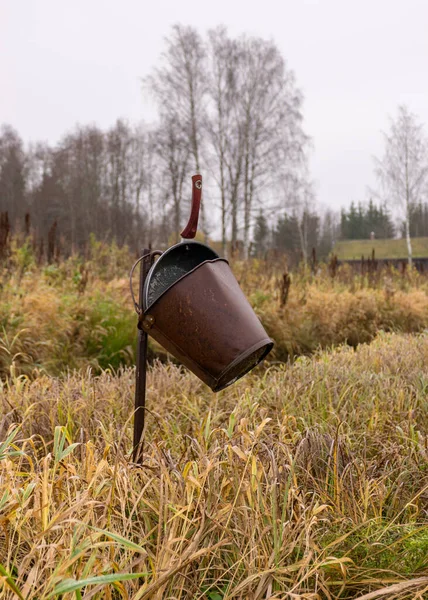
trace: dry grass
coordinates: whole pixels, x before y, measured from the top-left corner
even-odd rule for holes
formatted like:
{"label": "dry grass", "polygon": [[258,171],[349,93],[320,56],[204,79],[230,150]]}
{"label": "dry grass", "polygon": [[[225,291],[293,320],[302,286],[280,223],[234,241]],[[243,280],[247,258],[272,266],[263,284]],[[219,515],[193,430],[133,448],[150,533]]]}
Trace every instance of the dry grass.
{"label": "dry grass", "polygon": [[[90,366],[96,369],[132,364],[134,359],[135,318],[129,298],[126,273],[133,259],[128,252],[118,250],[111,246],[95,245],[93,258],[84,263],[78,256],[56,265],[38,267],[31,260],[24,269],[20,267],[18,249],[11,259],[9,266],[0,273],[0,376],[8,376],[11,370],[16,374],[37,374],[41,371],[57,375],[65,370]],[[82,287],[82,272],[92,274],[85,279]],[[115,277],[113,273],[123,273],[121,279]]]}
{"label": "dry grass", "polygon": [[[27,248],[16,248],[0,275],[0,377],[16,374],[36,375],[41,372],[56,375],[70,369],[91,367],[96,370],[133,364],[136,332],[135,319],[128,289],[127,272],[134,259],[126,250],[94,242],[87,261],[74,257],[57,265],[37,266]],[[348,268],[341,268],[333,281],[324,265],[315,276],[305,269],[293,273],[286,307],[280,307],[280,282],[284,266],[278,263],[253,260],[249,262],[234,262],[232,266],[243,288],[276,344],[273,360],[285,360],[343,343],[353,346],[373,340],[379,330],[416,333],[428,328],[428,279],[412,271],[408,273],[376,273],[363,277],[353,274]],[[159,347],[151,346],[152,353],[161,356]]]}
{"label": "dry grass", "polygon": [[61,379],[41,375],[34,381],[16,376],[4,385],[1,395],[0,500],[0,591],[1,599],[98,598],[223,600],[239,599],[356,598],[368,593],[367,598],[422,598],[428,589],[428,447],[426,425],[428,414],[428,337],[383,334],[370,345],[349,346],[299,359],[291,366],[279,365],[253,373],[231,388],[214,396],[191,375],[171,364],[156,363],[150,371],[144,467],[131,465],[133,371],[74,374]]}

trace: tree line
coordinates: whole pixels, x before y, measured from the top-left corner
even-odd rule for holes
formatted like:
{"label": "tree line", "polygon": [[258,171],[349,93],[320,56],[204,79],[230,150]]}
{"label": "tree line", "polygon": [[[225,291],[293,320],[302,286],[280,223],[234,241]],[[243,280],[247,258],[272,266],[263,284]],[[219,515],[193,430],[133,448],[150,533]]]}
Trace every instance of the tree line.
{"label": "tree line", "polygon": [[[322,214],[316,211],[308,164],[311,143],[303,128],[303,97],[294,76],[274,42],[251,36],[231,37],[224,27],[213,29],[203,37],[195,28],[175,25],[165,41],[164,51],[156,68],[143,79],[144,95],[156,103],[158,118],[154,123],[131,124],[121,119],[105,131],[94,125],[77,126],[54,145],[39,142],[26,147],[17,132],[7,124],[0,129],[0,210],[4,229],[31,229],[35,237],[44,239],[50,234],[58,235],[64,254],[83,250],[91,235],[129,245],[138,252],[144,244],[162,248],[179,239],[179,234],[189,215],[190,175],[198,171],[205,175],[200,229],[203,237],[219,240],[224,255],[239,249],[242,256],[261,255],[272,249],[307,261],[314,248],[320,257],[327,256],[336,239],[388,238],[401,233],[406,236],[411,260],[411,237],[428,235],[428,146],[422,126],[406,107],[401,106],[388,134],[384,134],[385,150],[383,157],[375,160],[379,186],[368,205],[353,203],[339,214],[329,210]],[[393,205],[402,208],[403,225],[394,226],[390,212]]]}
{"label": "tree line", "polygon": [[136,244],[138,236],[147,230],[147,207],[143,205],[142,190],[143,169],[146,158],[146,140],[147,132],[137,127],[131,127],[122,121],[118,121],[115,126],[105,132],[94,126],[76,127],[74,131],[64,136],[55,147],[42,143],[37,143],[24,150],[23,142],[15,131],[9,126],[4,126],[0,133],[0,210],[7,215],[12,228],[23,229],[26,214],[30,216],[32,233],[39,239],[46,239],[53,226],[57,229],[65,253],[82,250],[92,233],[100,239],[115,239],[120,244],[127,243]]}
{"label": "tree line", "polygon": [[[372,237],[376,239],[384,239],[393,238],[398,235],[404,238],[406,237],[406,224],[405,219],[398,222],[398,225],[394,223],[388,207],[381,203],[378,205],[371,199],[367,205],[360,203],[357,206],[353,201],[348,209],[342,209],[341,213],[340,232],[340,238],[352,240],[363,239],[368,239]],[[419,203],[411,205],[409,214],[410,226],[410,233],[411,237],[428,237],[428,202],[419,202]]]}
{"label": "tree line", "polygon": [[[131,125],[119,119],[116,124],[105,132],[95,126],[79,126],[62,138],[55,147],[38,142],[25,150],[23,141],[11,127],[3,126],[0,133],[0,211],[8,214],[9,223],[22,230],[29,228],[24,215],[31,214],[31,227],[39,239],[48,239],[49,232],[55,224],[64,252],[83,250],[92,232],[99,239],[114,239],[120,244],[127,243],[138,251],[146,239],[154,245],[165,245],[175,239],[188,214],[189,189],[188,170],[182,167],[182,181],[172,179],[179,161],[164,164],[161,160],[164,156],[158,126]],[[288,254],[293,262],[308,258],[314,248],[319,258],[327,258],[336,239],[370,239],[372,232],[376,239],[391,238],[398,234],[405,236],[405,223],[395,226],[386,202],[370,200],[369,204],[353,203],[338,214],[330,210],[322,214],[304,204],[297,207],[295,202],[285,202],[274,220],[270,208],[260,203],[252,225],[252,234],[248,250],[252,256],[265,256],[268,251]],[[428,203],[419,202],[410,207],[410,232],[412,237],[428,236]],[[238,228],[233,241],[243,243]],[[211,222],[207,214],[205,226],[209,228]]]}
{"label": "tree line", "polygon": [[394,237],[395,233],[395,229],[393,221],[387,206],[380,204],[377,206],[371,198],[367,206],[359,202],[357,206],[353,201],[348,209],[342,209],[341,213],[340,230],[342,239],[356,240],[361,239],[369,239],[373,237],[377,239],[386,239]]}
{"label": "tree line", "polygon": [[121,119],[105,132],[95,125],[77,126],[54,145],[38,142],[26,148],[17,132],[7,125],[0,130],[0,212],[7,212],[12,227],[23,227],[25,215],[30,213],[32,230],[44,237],[55,222],[66,252],[79,251],[84,247],[91,233],[102,239],[115,239],[119,244],[128,243],[137,250],[144,244],[160,246],[179,239],[179,232],[188,218],[190,194],[190,175],[197,171],[204,174],[204,199],[200,227],[205,238],[209,236],[219,238],[224,253],[239,246],[245,254],[249,254],[255,221],[260,210],[270,221],[278,210],[286,207],[302,213],[313,197],[307,163],[309,140],[303,129],[302,96],[292,72],[274,42],[244,35],[233,39],[223,27],[210,31],[204,38],[193,27],[173,26],[158,65],[143,81],[144,94],[155,101],[158,114],[156,123],[133,125]]}
{"label": "tree line", "polygon": [[255,222],[253,241],[251,247],[251,256],[263,258],[274,255],[287,255],[289,262],[289,266],[294,266],[302,261],[306,262],[313,259],[314,255],[317,259],[326,260],[331,251],[335,241],[341,237],[339,217],[337,213],[329,210],[322,214],[314,210],[306,208],[301,215],[284,211],[272,226],[261,211]]}

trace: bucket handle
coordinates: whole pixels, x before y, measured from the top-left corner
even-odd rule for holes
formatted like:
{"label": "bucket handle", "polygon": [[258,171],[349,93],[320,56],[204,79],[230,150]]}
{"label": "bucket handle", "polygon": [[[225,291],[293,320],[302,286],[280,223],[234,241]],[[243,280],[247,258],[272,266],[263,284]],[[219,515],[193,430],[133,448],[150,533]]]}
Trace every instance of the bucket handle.
{"label": "bucket handle", "polygon": [[196,235],[198,224],[201,200],[202,190],[202,176],[199,174],[195,174],[197,175],[192,176],[192,195],[191,212],[190,217],[188,223],[185,228],[181,233],[181,239],[194,239]]}
{"label": "bucket handle", "polygon": [[156,250],[145,254],[142,256],[135,262],[130,271],[129,278],[130,291],[132,299],[136,313],[140,316],[142,313],[142,311],[139,304],[137,303],[133,289],[132,280],[135,269],[139,263],[143,260],[148,257],[152,258],[156,256],[159,256],[163,254],[163,251]]}

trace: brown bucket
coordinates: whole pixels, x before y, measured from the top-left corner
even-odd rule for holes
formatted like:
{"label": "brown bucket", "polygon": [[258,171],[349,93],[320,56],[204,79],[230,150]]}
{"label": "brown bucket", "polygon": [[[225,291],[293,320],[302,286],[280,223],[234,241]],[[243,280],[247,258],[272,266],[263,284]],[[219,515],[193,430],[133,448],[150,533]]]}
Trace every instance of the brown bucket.
{"label": "brown bucket", "polygon": [[143,313],[140,320],[140,326],[211,388],[215,392],[225,388],[244,375],[265,358],[272,348],[273,344],[239,286],[226,260],[221,258],[210,248],[197,242],[183,242],[168,249],[152,267],[146,279],[143,296]]}

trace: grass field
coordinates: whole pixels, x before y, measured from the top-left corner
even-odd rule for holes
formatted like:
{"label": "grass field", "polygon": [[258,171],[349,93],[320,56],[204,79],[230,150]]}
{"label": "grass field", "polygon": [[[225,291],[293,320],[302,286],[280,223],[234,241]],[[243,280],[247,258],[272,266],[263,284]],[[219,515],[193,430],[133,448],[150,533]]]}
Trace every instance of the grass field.
{"label": "grass field", "polygon": [[[377,259],[401,259],[406,260],[408,255],[406,241],[405,239],[390,239],[384,240],[378,239],[376,240],[345,240],[336,242],[333,251],[337,256],[339,260],[361,260],[362,255],[366,259],[372,256],[373,248]],[[413,258],[424,258],[428,257],[428,237],[421,237],[419,238],[411,238]]]}
{"label": "grass field", "polygon": [[353,349],[347,346],[253,373],[228,390],[214,395],[191,374],[171,364],[156,363],[149,372],[147,427],[143,468],[130,463],[134,371],[105,372],[94,378],[90,371],[59,379],[46,376],[10,379],[2,388],[0,511],[0,596],[5,599],[94,598],[164,599],[364,598],[422,598],[428,587],[428,444],[425,426],[428,418],[428,339],[424,334],[413,336],[382,334],[371,344]]}
{"label": "grass field", "polygon": [[186,370],[168,361],[161,349],[151,344],[151,365],[148,377],[147,421],[143,467],[131,462],[136,317],[132,310],[126,275],[133,258],[128,251],[94,242],[87,260],[75,257],[53,265],[36,265],[30,246],[14,246],[0,273],[0,600],[99,599],[104,600],[227,600],[375,598],[428,598],[428,279],[411,270],[361,276],[342,266],[333,277],[325,265],[315,274],[304,268],[292,274],[287,301],[281,306],[281,280],[285,265],[257,261],[233,263],[237,278],[276,345],[270,361],[228,389],[215,395]]}

